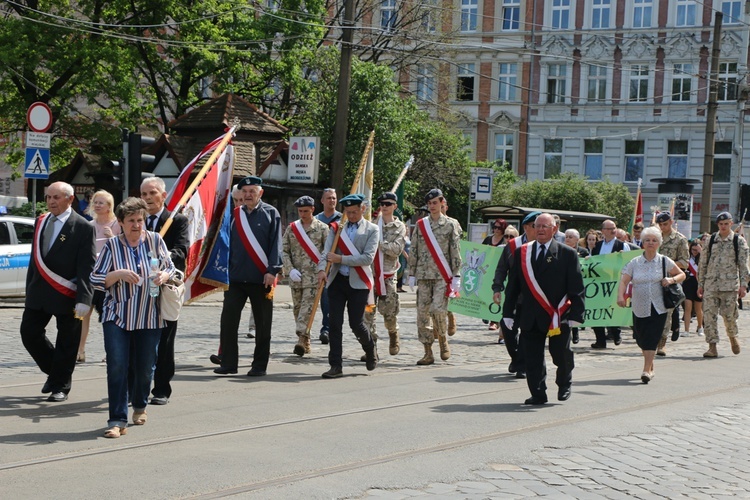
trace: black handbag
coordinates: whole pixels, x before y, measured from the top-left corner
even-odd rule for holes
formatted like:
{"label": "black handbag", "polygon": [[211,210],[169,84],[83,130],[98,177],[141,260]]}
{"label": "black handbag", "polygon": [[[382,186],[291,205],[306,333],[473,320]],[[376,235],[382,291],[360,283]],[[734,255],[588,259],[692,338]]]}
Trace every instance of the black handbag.
{"label": "black handbag", "polygon": [[[663,288],[664,305],[668,309],[672,309],[678,307],[686,298],[685,294],[680,283],[674,283]],[[665,257],[662,256],[663,277],[666,278],[666,264]]]}

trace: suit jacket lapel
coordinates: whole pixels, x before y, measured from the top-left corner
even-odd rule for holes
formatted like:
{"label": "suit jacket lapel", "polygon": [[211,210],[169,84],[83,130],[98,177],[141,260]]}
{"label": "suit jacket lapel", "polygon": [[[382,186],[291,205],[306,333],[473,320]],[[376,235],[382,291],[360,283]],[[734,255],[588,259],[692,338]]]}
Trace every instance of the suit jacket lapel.
{"label": "suit jacket lapel", "polygon": [[69,237],[72,230],[73,221],[74,213],[71,213],[70,215],[63,225],[53,244],[49,249],[48,256],[55,252],[59,251],[61,247]]}
{"label": "suit jacket lapel", "polygon": [[157,220],[156,225],[155,232],[159,232],[164,225],[169,215],[168,211],[165,206]]}

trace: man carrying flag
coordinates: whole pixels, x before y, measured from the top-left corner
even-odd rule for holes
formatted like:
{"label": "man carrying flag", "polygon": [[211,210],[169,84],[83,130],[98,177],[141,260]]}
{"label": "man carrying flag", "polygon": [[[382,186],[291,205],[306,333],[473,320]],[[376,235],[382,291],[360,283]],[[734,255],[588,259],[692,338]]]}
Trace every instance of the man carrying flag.
{"label": "man carrying flag", "polygon": [[283,273],[290,278],[290,286],[292,293],[294,318],[295,318],[298,341],[294,348],[294,354],[302,356],[311,352],[310,338],[307,332],[307,323],[313,308],[318,283],[317,278],[317,267],[322,258],[322,254],[329,231],[328,225],[313,217],[314,201],[310,196],[302,196],[294,202],[300,218],[289,225],[284,234],[282,247]]}
{"label": "man carrying flag", "polygon": [[230,235],[229,288],[225,291],[220,324],[220,334],[222,353],[221,365],[213,371],[217,374],[236,374],[238,370],[238,329],[242,310],[246,302],[250,300],[256,324],[256,339],[253,361],[248,376],[255,377],[265,375],[270,354],[271,330],[273,310],[273,288],[282,266],[281,222],[279,213],[274,206],[260,201],[263,193],[261,178],[249,175],[238,183],[244,199],[244,206],[234,208]]}
{"label": "man carrying flag", "polygon": [[430,365],[434,363],[432,347],[436,335],[439,340],[441,360],[448,360],[450,355],[447,336],[447,314],[448,298],[457,296],[460,285],[460,271],[462,263],[460,248],[460,239],[461,229],[456,227],[458,223],[442,214],[441,209],[444,196],[440,189],[431,189],[425,197],[429,215],[419,220],[415,227],[408,264],[411,275],[409,279],[409,287],[418,285],[417,298],[417,323],[419,340],[424,346],[425,354],[416,364],[421,365]]}

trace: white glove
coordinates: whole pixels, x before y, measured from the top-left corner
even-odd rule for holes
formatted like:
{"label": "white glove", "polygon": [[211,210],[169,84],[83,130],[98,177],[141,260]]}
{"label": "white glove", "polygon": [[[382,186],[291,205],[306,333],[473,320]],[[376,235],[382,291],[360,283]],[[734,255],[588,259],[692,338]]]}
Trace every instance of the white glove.
{"label": "white glove", "polygon": [[300,272],[296,269],[292,269],[289,275],[289,278],[294,282],[301,282],[302,280],[302,276]]}
{"label": "white glove", "polygon": [[74,314],[76,318],[83,318],[88,314],[91,309],[91,307],[82,303],[77,303],[74,310]]}
{"label": "white glove", "polygon": [[503,318],[502,320],[504,325],[505,325],[508,330],[513,330],[514,320],[513,318]]}
{"label": "white glove", "polygon": [[460,276],[454,276],[452,279],[451,286],[452,290],[458,292],[461,286],[461,280]]}
{"label": "white glove", "polygon": [[413,292],[416,284],[416,280],[415,276],[410,276],[408,280],[408,285],[411,291]]}

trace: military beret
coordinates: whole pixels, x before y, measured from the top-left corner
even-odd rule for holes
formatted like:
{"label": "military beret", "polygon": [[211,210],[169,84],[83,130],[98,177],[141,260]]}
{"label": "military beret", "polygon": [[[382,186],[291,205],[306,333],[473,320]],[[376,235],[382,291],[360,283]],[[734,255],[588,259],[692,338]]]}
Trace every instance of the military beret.
{"label": "military beret", "polygon": [[660,213],[659,213],[656,218],[656,223],[661,223],[669,221],[672,219],[671,215],[669,211],[665,211]]}
{"label": "military beret", "polygon": [[439,197],[443,197],[443,193],[440,189],[434,188],[429,191],[425,196],[425,202],[428,202],[433,199]]}
{"label": "military beret", "polygon": [[339,201],[340,204],[345,207],[348,207],[356,205],[361,205],[365,199],[363,195],[359,194],[350,194]]}
{"label": "military beret", "polygon": [[309,196],[303,196],[299,198],[294,202],[295,207],[314,207],[314,200]]}
{"label": "military beret", "polygon": [[244,178],[238,182],[237,187],[240,189],[245,186],[257,185],[260,186],[262,185],[262,181],[260,177],[253,176],[249,176]]}
{"label": "military beret", "polygon": [[730,222],[733,218],[730,212],[724,211],[717,215],[716,221],[717,223],[721,221],[730,220]]}
{"label": "military beret", "polygon": [[378,203],[385,201],[391,201],[395,203],[397,203],[398,199],[395,193],[389,192],[383,192],[377,199]]}
{"label": "military beret", "polygon": [[538,211],[534,211],[526,215],[522,221],[522,225],[524,225],[534,223],[538,216],[542,213]]}

